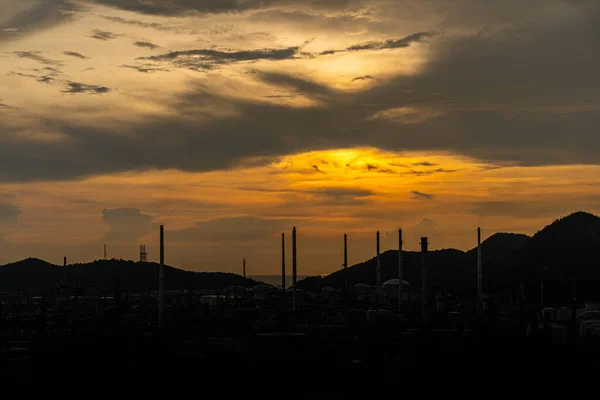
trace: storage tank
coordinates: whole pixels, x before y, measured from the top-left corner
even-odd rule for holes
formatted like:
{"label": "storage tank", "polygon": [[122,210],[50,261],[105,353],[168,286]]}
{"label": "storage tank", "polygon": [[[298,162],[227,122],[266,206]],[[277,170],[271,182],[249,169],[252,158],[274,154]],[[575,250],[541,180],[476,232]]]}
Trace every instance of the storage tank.
{"label": "storage tank", "polygon": [[579,327],[579,331],[580,337],[584,338],[587,337],[588,329],[591,327],[600,327],[600,319],[592,319],[588,320],[584,320],[580,322]]}
{"label": "storage tank", "polygon": [[554,308],[550,307],[547,307],[542,310],[542,319],[545,321],[554,321],[555,319],[555,315],[556,311]]}
{"label": "storage tank", "polygon": [[571,320],[572,318],[572,312],[571,308],[567,307],[560,307],[556,312],[556,321],[559,322],[567,322]]}
{"label": "storage tank", "polygon": [[592,310],[600,311],[600,303],[598,302],[586,302],[585,305],[585,309]]}
{"label": "storage tank", "polygon": [[579,320],[582,321],[597,319],[600,319],[600,311],[594,310],[588,310],[581,312],[579,315]]}

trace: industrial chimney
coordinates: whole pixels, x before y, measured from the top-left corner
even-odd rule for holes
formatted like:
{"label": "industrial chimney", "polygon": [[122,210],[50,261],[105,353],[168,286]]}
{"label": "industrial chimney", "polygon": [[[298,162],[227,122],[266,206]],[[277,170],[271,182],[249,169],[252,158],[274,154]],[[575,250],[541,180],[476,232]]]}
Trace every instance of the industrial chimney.
{"label": "industrial chimney", "polygon": [[159,276],[159,328],[162,329],[164,325],[164,310],[165,302],[164,279],[164,227],[162,224],[160,227],[160,253]]}
{"label": "industrial chimney", "polygon": [[292,236],[292,283],[293,309],[296,309],[297,303],[296,291],[297,275],[297,263],[296,240],[296,227],[293,227]]}
{"label": "industrial chimney", "polygon": [[376,252],[377,256],[376,261],[377,262],[376,267],[376,283],[377,285],[381,285],[381,271],[380,250],[380,233],[381,232],[377,231],[376,236]]}
{"label": "industrial chimney", "polygon": [[344,234],[344,259],[343,264],[345,281],[344,282],[344,289],[346,293],[348,289],[348,282],[347,271],[348,263],[347,244],[347,234]]}
{"label": "industrial chimney", "polygon": [[67,265],[67,258],[65,255],[64,260],[64,267],[68,266]]}
{"label": "industrial chimney", "polygon": [[281,275],[282,283],[282,289],[285,293],[286,287],[286,276],[285,255],[285,233],[282,233],[282,260],[281,258],[282,266],[282,277]]}
{"label": "industrial chimney", "polygon": [[246,260],[247,259],[243,258],[243,277],[246,278]]}
{"label": "industrial chimney", "polygon": [[107,252],[107,246],[108,245],[104,244],[104,254],[103,254],[105,261],[108,257]]}
{"label": "industrial chimney", "polygon": [[483,292],[483,288],[482,265],[482,259],[481,236],[481,228],[478,228],[478,235],[477,258],[477,278],[478,300],[478,306],[483,312],[484,307]]}
{"label": "industrial chimney", "polygon": [[140,245],[140,262],[146,262],[147,260],[147,256],[146,245]]}
{"label": "industrial chimney", "polygon": [[402,309],[403,301],[404,286],[403,282],[403,254],[402,256],[403,246],[402,229],[399,229],[398,234],[399,232],[399,237],[398,260],[398,309],[400,310]]}
{"label": "industrial chimney", "polygon": [[422,316],[423,322],[425,327],[427,327],[428,321],[429,306],[427,266],[426,263],[426,254],[428,250],[428,237],[422,237],[421,240],[422,266]]}

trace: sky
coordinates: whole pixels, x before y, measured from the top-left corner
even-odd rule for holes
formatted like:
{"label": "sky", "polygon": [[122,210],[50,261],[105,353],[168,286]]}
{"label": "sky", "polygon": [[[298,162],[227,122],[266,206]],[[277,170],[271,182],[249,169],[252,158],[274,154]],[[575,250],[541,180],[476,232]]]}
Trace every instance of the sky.
{"label": "sky", "polygon": [[102,259],[104,243],[110,258],[139,259],[139,244],[146,244],[150,261],[158,261],[159,225],[165,224],[166,263],[187,270],[240,272],[244,256],[252,275],[280,272],[281,233],[285,233],[288,262],[291,266],[291,228],[298,229],[298,274],[326,274],[342,267],[344,232],[348,235],[350,265],[374,257],[376,230],[382,233],[382,250],[397,248],[397,230],[403,228],[405,249],[417,250],[420,236],[429,236],[430,249],[453,248],[468,250],[476,245],[478,225],[485,238],[497,232],[533,234],[556,219],[576,211],[600,212],[600,10],[594,0],[84,0],[0,0],[0,264],[34,256],[60,265],[65,255],[71,263]]}

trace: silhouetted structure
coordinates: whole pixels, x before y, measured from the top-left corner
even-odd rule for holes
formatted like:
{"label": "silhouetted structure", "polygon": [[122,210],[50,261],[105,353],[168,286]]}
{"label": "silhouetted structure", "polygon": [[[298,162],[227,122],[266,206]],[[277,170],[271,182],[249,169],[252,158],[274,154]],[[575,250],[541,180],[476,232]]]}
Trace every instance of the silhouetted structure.
{"label": "silhouetted structure", "polygon": [[425,326],[427,327],[428,322],[429,306],[429,295],[427,263],[426,257],[428,249],[428,237],[422,237],[420,242],[421,246],[422,268],[422,319]]}
{"label": "silhouetted structure", "polygon": [[285,254],[285,233],[281,233],[282,242],[281,244],[282,246],[281,254],[282,252],[281,266],[281,279],[282,281],[281,286],[283,291],[287,290],[286,289],[286,275]]}
{"label": "silhouetted structure", "polygon": [[293,309],[297,309],[297,260],[296,237],[296,227],[293,227],[292,234],[292,285]]}
{"label": "silhouetted structure", "polygon": [[140,245],[140,262],[147,262],[147,254],[148,256],[146,249],[146,245]]}
{"label": "silhouetted structure", "polygon": [[483,284],[482,257],[481,240],[481,228],[478,228],[477,231],[478,236],[477,247],[477,281],[478,305],[481,310],[484,310]]}
{"label": "silhouetted structure", "polygon": [[380,233],[378,230],[376,233],[376,255],[377,259],[376,274],[376,284],[379,285],[382,283],[381,278],[382,280],[381,273],[381,269],[380,248]]}
{"label": "silhouetted structure", "polygon": [[164,227],[162,224],[160,227],[160,253],[159,276],[159,314],[158,325],[161,330],[164,326],[164,317],[165,299],[164,276]]}
{"label": "silhouetted structure", "polygon": [[398,234],[399,241],[398,252],[398,309],[400,310],[402,309],[404,292],[404,284],[403,261],[403,254],[402,256],[403,246],[402,229],[399,229]]}

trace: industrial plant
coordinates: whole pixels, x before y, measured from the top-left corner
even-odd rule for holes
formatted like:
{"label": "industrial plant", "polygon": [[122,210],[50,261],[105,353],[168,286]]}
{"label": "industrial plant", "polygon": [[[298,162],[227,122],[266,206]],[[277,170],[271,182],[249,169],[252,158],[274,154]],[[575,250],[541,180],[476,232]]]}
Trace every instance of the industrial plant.
{"label": "industrial plant", "polygon": [[[246,259],[242,258],[242,275],[223,275],[221,283],[201,288],[191,278],[196,275],[177,276],[181,271],[165,265],[165,228],[159,226],[159,265],[147,262],[146,245],[140,245],[140,263],[116,264],[108,279],[100,278],[93,266],[69,266],[65,257],[63,267],[49,267],[58,283],[43,290],[43,282],[29,291],[4,291],[1,295],[0,323],[1,367],[11,371],[51,370],[56,364],[87,367],[116,363],[125,368],[143,369],[159,359],[175,366],[193,365],[196,370],[217,372],[219,367],[241,368],[248,377],[269,371],[275,374],[290,371],[320,387],[331,383],[317,375],[361,377],[380,371],[400,370],[409,372],[449,362],[460,368],[479,367],[488,368],[502,362],[515,363],[523,356],[540,368],[559,361],[595,365],[600,345],[600,302],[596,295],[596,283],[568,276],[561,282],[550,277],[552,266],[543,268],[541,279],[530,273],[516,278],[507,272],[503,278],[492,268],[495,258],[486,258],[484,246],[505,237],[490,238],[484,244],[480,227],[472,233],[477,238],[475,251],[463,255],[468,269],[444,271],[435,257],[448,257],[443,251],[431,252],[429,237],[421,237],[419,253],[403,250],[403,230],[397,230],[398,249],[380,253],[380,233],[376,232],[374,258],[360,265],[348,266],[348,234],[343,234],[343,268],[328,276],[297,280],[299,265],[296,226],[292,230],[291,286],[286,287],[285,233],[281,233],[281,285],[269,285],[246,277]],[[137,286],[132,271],[136,269],[151,277],[148,286]],[[529,261],[526,250],[519,250],[518,256]],[[445,278],[442,272],[458,275],[455,279]],[[111,261],[101,260],[105,271]],[[24,279],[22,275],[11,275],[15,280]],[[18,374],[23,380],[33,375]]]}

